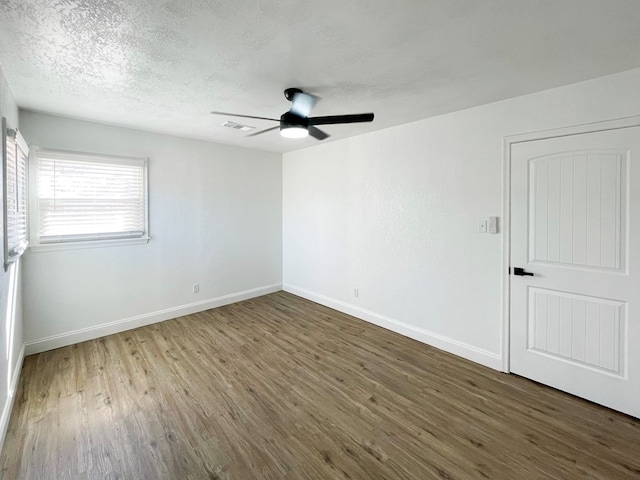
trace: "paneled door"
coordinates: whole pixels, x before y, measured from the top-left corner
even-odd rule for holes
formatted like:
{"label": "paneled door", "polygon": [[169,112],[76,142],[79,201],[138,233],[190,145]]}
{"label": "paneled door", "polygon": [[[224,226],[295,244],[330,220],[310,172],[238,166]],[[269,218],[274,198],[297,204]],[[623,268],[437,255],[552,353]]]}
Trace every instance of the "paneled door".
{"label": "paneled door", "polygon": [[511,144],[511,195],[510,366],[512,372],[628,414],[640,418],[640,126]]}

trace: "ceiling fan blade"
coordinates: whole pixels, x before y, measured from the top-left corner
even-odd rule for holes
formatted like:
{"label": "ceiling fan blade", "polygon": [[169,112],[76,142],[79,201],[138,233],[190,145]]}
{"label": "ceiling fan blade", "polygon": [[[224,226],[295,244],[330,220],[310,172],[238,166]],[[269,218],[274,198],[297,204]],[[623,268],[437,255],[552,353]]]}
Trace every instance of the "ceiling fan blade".
{"label": "ceiling fan blade", "polygon": [[313,126],[309,126],[308,129],[310,135],[318,140],[323,140],[329,137],[329,135],[325,132]]}
{"label": "ceiling fan blade", "polygon": [[292,100],[292,106],[290,111],[296,115],[304,118],[308,117],[319,98],[313,95],[303,92],[295,93]]}
{"label": "ceiling fan blade", "polygon": [[275,130],[280,128],[279,124],[278,126],[273,127],[263,130],[247,135],[245,136],[247,137],[251,137],[259,135],[270,131]]}
{"label": "ceiling fan blade", "polygon": [[271,118],[254,116],[244,115],[232,113],[225,112],[211,111],[210,114],[229,116],[245,118],[261,120],[275,121],[279,122],[281,120]]}
{"label": "ceiling fan blade", "polygon": [[328,116],[314,117],[308,118],[308,125],[316,125],[337,124],[352,123],[369,122],[373,121],[374,117],[374,113],[365,113],[363,114],[342,115]]}

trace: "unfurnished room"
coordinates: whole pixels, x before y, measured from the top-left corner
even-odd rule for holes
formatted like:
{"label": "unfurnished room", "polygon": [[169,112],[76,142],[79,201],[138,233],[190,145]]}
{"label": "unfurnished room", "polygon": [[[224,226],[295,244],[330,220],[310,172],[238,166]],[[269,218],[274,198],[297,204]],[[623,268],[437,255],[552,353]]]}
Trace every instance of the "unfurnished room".
{"label": "unfurnished room", "polygon": [[425,480],[640,479],[640,2],[636,0],[402,0],[398,1],[0,0],[1,233],[0,313],[0,478],[4,480]]}

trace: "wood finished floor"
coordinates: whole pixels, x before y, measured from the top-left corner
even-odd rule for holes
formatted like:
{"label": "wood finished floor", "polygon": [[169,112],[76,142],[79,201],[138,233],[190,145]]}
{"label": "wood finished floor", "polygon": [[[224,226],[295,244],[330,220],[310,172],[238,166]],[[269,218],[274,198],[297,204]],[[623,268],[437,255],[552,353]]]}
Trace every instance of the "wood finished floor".
{"label": "wood finished floor", "polygon": [[26,358],[1,460],[2,479],[181,479],[420,479],[640,479],[640,421],[514,376],[501,374],[284,292],[279,293],[145,327]]}

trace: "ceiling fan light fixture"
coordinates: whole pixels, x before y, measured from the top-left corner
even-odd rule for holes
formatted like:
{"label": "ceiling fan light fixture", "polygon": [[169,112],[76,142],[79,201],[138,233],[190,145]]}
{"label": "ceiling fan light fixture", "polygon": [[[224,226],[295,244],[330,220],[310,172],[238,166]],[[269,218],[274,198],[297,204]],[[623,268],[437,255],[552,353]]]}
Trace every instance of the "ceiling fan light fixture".
{"label": "ceiling fan light fixture", "polygon": [[289,138],[303,138],[308,136],[309,132],[307,128],[300,126],[281,126],[280,133],[282,137]]}

